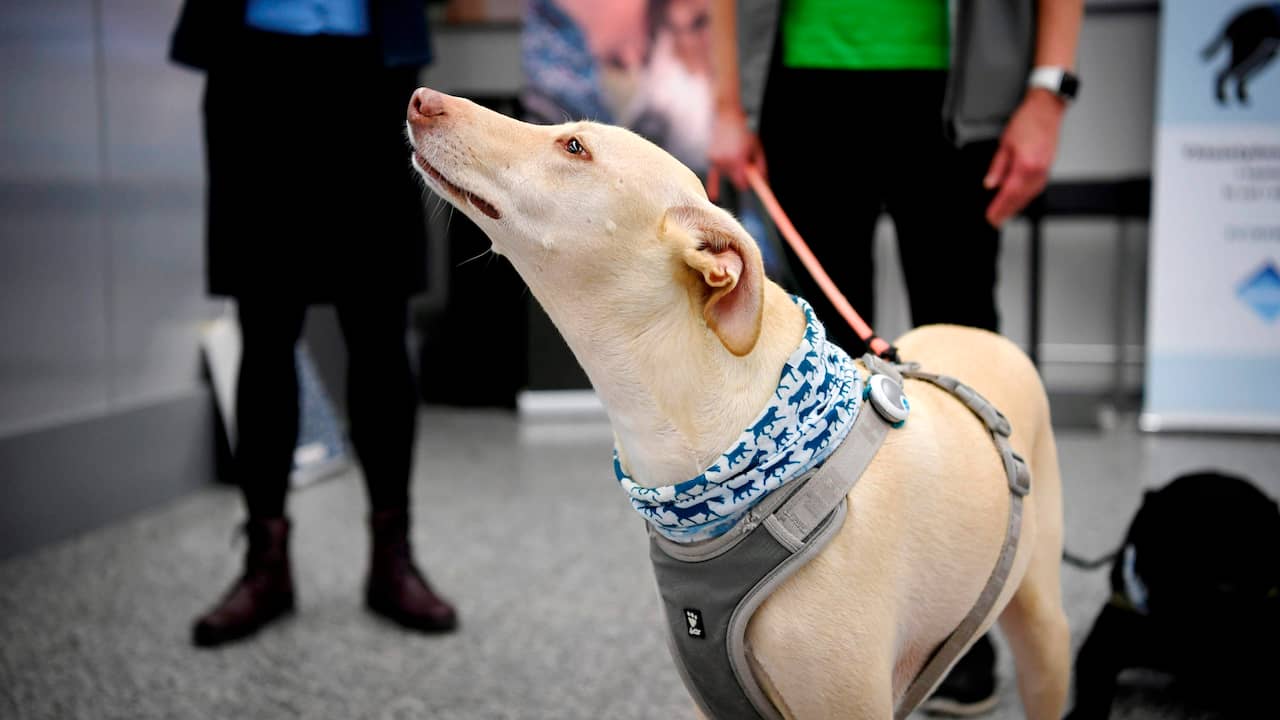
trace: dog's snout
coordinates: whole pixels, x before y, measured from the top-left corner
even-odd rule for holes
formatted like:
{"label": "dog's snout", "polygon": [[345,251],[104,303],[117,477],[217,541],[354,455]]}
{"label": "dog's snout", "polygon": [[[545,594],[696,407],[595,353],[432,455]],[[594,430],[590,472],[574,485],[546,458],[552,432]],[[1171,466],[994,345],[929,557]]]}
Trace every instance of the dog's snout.
{"label": "dog's snout", "polygon": [[441,93],[424,87],[416,89],[411,98],[408,109],[408,119],[411,124],[425,124],[446,113],[445,106],[445,96]]}

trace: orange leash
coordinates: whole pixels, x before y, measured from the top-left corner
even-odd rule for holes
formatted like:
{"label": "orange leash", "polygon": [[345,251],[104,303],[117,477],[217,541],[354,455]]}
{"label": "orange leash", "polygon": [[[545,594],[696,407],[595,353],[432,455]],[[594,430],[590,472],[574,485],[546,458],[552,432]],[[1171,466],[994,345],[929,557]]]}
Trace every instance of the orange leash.
{"label": "orange leash", "polygon": [[830,278],[780,206],[764,177],[756,166],[749,166],[746,171],[749,182],[783,236],[830,301],[844,319],[876,355],[889,360],[897,360],[896,348],[875,334],[871,327],[861,318]]}

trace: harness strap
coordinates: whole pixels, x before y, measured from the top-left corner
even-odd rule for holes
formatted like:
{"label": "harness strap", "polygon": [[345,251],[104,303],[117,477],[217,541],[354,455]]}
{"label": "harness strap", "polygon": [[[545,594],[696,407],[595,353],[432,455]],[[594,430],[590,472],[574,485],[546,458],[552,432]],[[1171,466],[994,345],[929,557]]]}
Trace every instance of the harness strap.
{"label": "harness strap", "polygon": [[925,380],[947,391],[959,399],[975,414],[980,418],[992,433],[1008,437],[1012,431],[1010,423],[1000,411],[973,389],[953,377],[938,375],[921,371],[907,366],[902,373],[907,377]]}
{"label": "harness strap", "polygon": [[1030,473],[1027,464],[1012,448],[1008,439],[1011,429],[1007,419],[977,392],[953,378],[926,373],[914,368],[904,368],[904,375],[932,383],[955,395],[984,422],[991,434],[1006,472],[1011,500],[1004,542],[998,560],[973,608],[956,629],[937,649],[907,689],[895,713],[895,718],[904,718],[925,700],[976,636],[983,622],[995,606],[1012,569],[1020,537],[1023,509],[1023,499],[1030,491]]}
{"label": "harness strap", "polygon": [[[746,629],[757,608],[780,585],[824,549],[846,520],[848,495],[868,467],[893,425],[874,408],[864,406],[841,444],[818,469],[765,497],[728,534],[695,543],[673,543],[650,529],[650,554],[668,626],[668,643],[685,685],[707,718],[781,720],[781,716],[752,675],[747,656]],[[872,374],[883,374],[901,385],[903,376],[931,382],[961,400],[989,428],[1008,477],[1011,499],[1008,523],[999,558],[971,612],[939,646],[906,691],[894,717],[903,718],[926,698],[978,631],[996,603],[1012,569],[1021,527],[1023,497],[1031,490],[1028,468],[1008,443],[1009,423],[981,395],[952,378],[923,373],[916,364],[896,365],[868,353],[862,360]]]}
{"label": "harness strap", "polygon": [[[850,442],[854,429],[818,469],[766,496],[733,530],[718,537],[694,543],[675,543],[649,528],[650,556],[666,617],[668,646],[684,684],[706,717],[721,720],[783,720],[752,674],[746,638],[747,627],[756,610],[776,589],[826,547],[844,523],[848,508],[843,495],[826,508],[810,531],[807,514],[817,501],[801,501],[815,482],[829,488],[832,474],[853,473],[850,487],[879,447]],[[776,513],[793,503],[801,509],[787,531],[776,523]],[[854,428],[873,422],[888,426],[872,409],[863,409],[856,418]],[[790,544],[798,537],[799,546]]]}
{"label": "harness strap", "polygon": [[881,358],[873,353],[866,353],[860,358],[871,374],[883,374],[891,378],[900,385],[903,381],[903,376],[901,370],[917,367],[915,363],[907,364],[896,364]]}
{"label": "harness strap", "polygon": [[891,429],[891,425],[877,412],[870,408],[863,408],[839,448],[807,483],[765,520],[765,526],[779,542],[794,552],[803,546],[805,541],[849,493],[868,467]]}

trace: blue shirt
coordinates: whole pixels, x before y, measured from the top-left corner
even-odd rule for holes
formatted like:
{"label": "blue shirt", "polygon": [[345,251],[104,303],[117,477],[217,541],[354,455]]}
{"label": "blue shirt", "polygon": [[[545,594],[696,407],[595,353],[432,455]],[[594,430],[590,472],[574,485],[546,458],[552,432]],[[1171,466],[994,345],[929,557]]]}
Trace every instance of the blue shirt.
{"label": "blue shirt", "polygon": [[266,31],[296,35],[311,35],[322,34],[356,36],[368,35],[370,31],[368,0],[248,0],[245,21],[251,27]]}

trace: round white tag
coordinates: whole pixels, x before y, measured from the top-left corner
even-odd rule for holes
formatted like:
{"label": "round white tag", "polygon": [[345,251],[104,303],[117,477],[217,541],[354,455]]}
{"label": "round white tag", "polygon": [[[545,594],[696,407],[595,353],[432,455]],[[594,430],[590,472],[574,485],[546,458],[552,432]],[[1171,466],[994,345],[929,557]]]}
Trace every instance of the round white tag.
{"label": "round white tag", "polygon": [[899,384],[890,377],[883,374],[875,374],[868,380],[869,396],[871,403],[878,413],[892,424],[896,426],[905,421],[909,413],[909,404]]}

